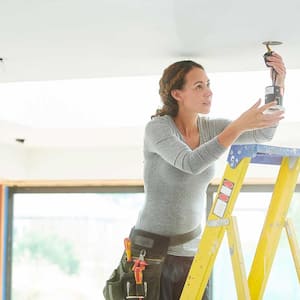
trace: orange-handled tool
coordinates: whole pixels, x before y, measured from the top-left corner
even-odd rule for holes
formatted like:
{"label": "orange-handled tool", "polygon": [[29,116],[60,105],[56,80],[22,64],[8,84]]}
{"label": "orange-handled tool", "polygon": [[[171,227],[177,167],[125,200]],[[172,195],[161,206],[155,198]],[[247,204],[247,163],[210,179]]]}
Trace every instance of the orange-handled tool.
{"label": "orange-handled tool", "polygon": [[124,241],[125,250],[128,263],[129,261],[130,263],[132,259],[131,250],[131,242],[129,238],[125,238]]}
{"label": "orange-handled tool", "polygon": [[137,285],[141,285],[143,280],[142,268],[140,267],[136,267],[134,270],[135,281]]}
{"label": "orange-handled tool", "polygon": [[136,267],[134,270],[135,281],[136,285],[136,295],[141,297],[138,297],[138,300],[140,300],[144,299],[144,295],[143,278],[143,269],[140,267]]}

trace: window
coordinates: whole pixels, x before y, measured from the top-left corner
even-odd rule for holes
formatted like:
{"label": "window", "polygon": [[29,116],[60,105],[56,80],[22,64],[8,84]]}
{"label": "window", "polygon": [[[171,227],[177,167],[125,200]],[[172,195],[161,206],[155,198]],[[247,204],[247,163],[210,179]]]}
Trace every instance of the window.
{"label": "window", "polygon": [[117,264],[123,251],[123,240],[129,233],[136,220],[138,212],[143,202],[143,192],[137,193],[18,193],[14,195],[13,218],[12,278],[11,283],[11,299],[18,300],[30,299],[43,300],[51,299],[62,300],[79,300],[102,299],[102,291],[104,284]]}
{"label": "window", "polygon": [[[102,290],[105,282],[119,262],[123,249],[123,240],[129,233],[144,202],[144,195],[141,187],[131,190],[110,188],[104,191],[76,190],[69,189],[67,192],[57,191],[53,188],[46,191],[37,191],[33,189],[11,188],[13,221],[11,233],[12,241],[12,257],[10,271],[11,280],[7,289],[6,299],[21,300],[25,299],[46,300],[50,299],[77,300],[103,299]],[[237,216],[239,230],[247,274],[249,270],[271,195],[272,186],[252,186],[252,189],[243,187],[236,204],[233,215]],[[294,265],[284,230],[274,261],[264,296],[265,300],[296,299],[300,298],[300,290]],[[236,299],[236,294],[228,246],[226,236],[223,241],[214,266],[213,277],[213,299],[221,300]],[[298,185],[292,201],[288,216],[293,220],[297,236],[300,232],[300,222],[298,216],[300,212],[300,194]],[[213,196],[217,187],[209,188],[208,195]]]}

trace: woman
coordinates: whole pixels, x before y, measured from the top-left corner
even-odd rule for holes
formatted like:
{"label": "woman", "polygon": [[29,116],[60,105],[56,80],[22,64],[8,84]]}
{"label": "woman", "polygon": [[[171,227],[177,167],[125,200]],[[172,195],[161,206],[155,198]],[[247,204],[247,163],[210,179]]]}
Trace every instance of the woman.
{"label": "woman", "polygon": [[[180,244],[168,245],[167,254],[162,269],[160,285],[160,300],[166,300],[179,299],[191,264],[199,242],[199,224],[204,212],[205,195],[207,187],[214,175],[214,164],[233,143],[258,143],[270,141],[280,120],[283,119],[283,111],[277,111],[271,114],[265,113],[275,102],[262,105],[260,100],[233,121],[222,119],[211,119],[199,116],[210,112],[213,94],[210,88],[209,79],[203,67],[199,64],[189,60],[177,62],[166,68],[160,81],[160,94],[163,105],[147,125],[145,130],[144,147],[144,179],[146,200],[135,225],[135,229],[163,236],[172,237],[192,233],[189,237]],[[272,56],[268,56],[268,65],[277,73],[276,84],[284,89],[285,69],[281,56],[273,52]],[[205,294],[203,299],[207,299]]]}
{"label": "woman", "polygon": [[[198,116],[209,114],[212,101],[212,92],[209,85],[209,79],[203,67],[200,64],[188,60],[177,62],[166,68],[160,81],[160,94],[163,104],[146,126],[144,141],[144,183],[146,199],[137,221],[126,242],[126,249],[119,265],[114,271],[107,282],[103,292],[106,300],[135,299],[142,299],[144,295],[147,300],[179,300],[188,272],[197,249],[201,232],[200,224],[204,211],[205,196],[207,187],[214,175],[214,164],[227,150],[234,143],[258,143],[270,141],[274,134],[279,121],[283,118],[283,112],[279,110],[272,113],[265,112],[277,102],[272,102],[262,105],[260,100],[234,120],[230,121],[225,119],[213,119]],[[268,66],[272,68],[271,75],[276,73],[276,80],[274,84],[284,89],[285,67],[281,57],[273,52],[267,59]],[[207,290],[202,299],[208,299]]]}

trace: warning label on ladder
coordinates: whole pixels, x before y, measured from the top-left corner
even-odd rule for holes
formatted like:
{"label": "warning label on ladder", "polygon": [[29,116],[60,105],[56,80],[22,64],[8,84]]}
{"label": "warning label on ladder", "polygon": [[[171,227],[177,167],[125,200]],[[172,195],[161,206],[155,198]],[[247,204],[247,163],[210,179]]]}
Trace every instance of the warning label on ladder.
{"label": "warning label on ladder", "polygon": [[224,179],[217,198],[213,213],[217,216],[221,218],[224,216],[227,206],[229,200],[234,186],[234,183],[226,179]]}

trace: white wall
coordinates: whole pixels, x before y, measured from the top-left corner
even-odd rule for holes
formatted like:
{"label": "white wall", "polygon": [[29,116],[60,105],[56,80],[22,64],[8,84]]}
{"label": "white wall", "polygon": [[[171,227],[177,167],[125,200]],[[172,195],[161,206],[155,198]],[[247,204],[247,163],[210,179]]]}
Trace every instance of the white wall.
{"label": "white wall", "polygon": [[138,179],[142,177],[142,153],[140,147],[133,146],[119,147],[85,148],[74,149],[70,148],[35,149],[28,150],[30,154],[30,166],[28,170],[28,179]]}
{"label": "white wall", "polygon": [[0,179],[10,179],[27,178],[28,174],[27,161],[28,163],[27,155],[27,151],[24,151],[24,148],[17,145],[10,145],[0,144]]}
{"label": "white wall", "polygon": [[[118,138],[115,134],[111,143],[107,140],[102,146],[99,144],[95,147],[88,146],[71,148],[66,146],[56,147],[26,147],[26,145],[0,145],[0,178],[16,180],[19,179],[69,179],[142,179],[143,167],[142,139],[140,135],[141,129],[136,130],[128,128],[127,131],[119,130],[122,137]],[[296,147],[300,148],[300,123],[283,123],[279,127],[273,140],[270,144],[279,146]],[[247,177],[272,177],[277,175],[277,166],[251,165],[247,173]],[[221,177],[225,168],[227,153],[217,162],[217,168],[216,177]],[[122,140],[122,143],[116,143],[116,140]]]}

